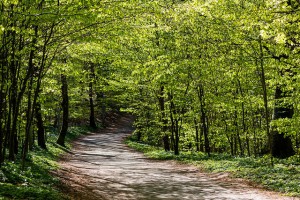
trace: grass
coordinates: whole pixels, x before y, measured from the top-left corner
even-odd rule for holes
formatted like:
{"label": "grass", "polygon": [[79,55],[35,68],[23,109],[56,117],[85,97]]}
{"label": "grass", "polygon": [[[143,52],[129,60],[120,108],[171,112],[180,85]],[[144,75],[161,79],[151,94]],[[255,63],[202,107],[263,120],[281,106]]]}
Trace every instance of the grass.
{"label": "grass", "polygon": [[267,189],[283,193],[288,196],[300,197],[300,156],[298,155],[291,157],[288,159],[274,159],[274,166],[270,166],[270,158],[267,156],[257,158],[251,157],[234,157],[224,154],[213,154],[209,157],[205,154],[201,152],[184,151],[180,152],[180,155],[175,155],[171,152],[166,152],[161,148],[151,146],[133,141],[130,137],[125,142],[128,146],[139,151],[144,153],[148,158],[163,160],[175,160],[186,163],[195,165],[203,171],[216,173],[223,172],[229,173],[232,178],[243,178],[260,185]]}
{"label": "grass", "polygon": [[57,134],[53,133],[48,134],[47,143],[47,151],[36,146],[35,146],[33,151],[30,151],[26,161],[24,170],[22,170],[20,157],[17,158],[15,162],[6,161],[0,169],[0,199],[28,199],[55,200],[68,199],[68,197],[58,190],[56,186],[60,184],[59,180],[51,175],[50,171],[58,169],[57,160],[60,155],[71,148],[71,141],[86,133],[91,130],[87,127],[70,127],[66,139],[66,147],[61,147],[56,144]]}

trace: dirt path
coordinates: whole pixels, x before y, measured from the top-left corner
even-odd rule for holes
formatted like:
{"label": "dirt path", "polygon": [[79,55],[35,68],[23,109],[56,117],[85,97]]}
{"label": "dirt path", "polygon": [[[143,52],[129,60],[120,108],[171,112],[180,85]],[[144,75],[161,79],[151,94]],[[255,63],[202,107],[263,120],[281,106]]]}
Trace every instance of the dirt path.
{"label": "dirt path", "polygon": [[147,159],[140,153],[132,151],[122,143],[123,138],[132,132],[131,123],[131,119],[127,117],[123,117],[115,124],[99,133],[94,133],[81,138],[75,142],[73,153],[66,155],[60,163],[62,169],[56,173],[61,179],[64,184],[64,189],[73,199],[96,200],[104,199],[111,200],[116,200],[147,199],[151,200],[160,199],[178,200],[187,199],[209,200],[210,199],[241,199],[245,200],[256,199],[266,200],[283,199],[291,199],[293,198],[281,197],[274,193],[266,192],[246,186],[240,183],[235,183],[232,181],[226,182],[208,175],[199,171],[194,167],[185,165],[177,164],[171,161],[155,161]]}

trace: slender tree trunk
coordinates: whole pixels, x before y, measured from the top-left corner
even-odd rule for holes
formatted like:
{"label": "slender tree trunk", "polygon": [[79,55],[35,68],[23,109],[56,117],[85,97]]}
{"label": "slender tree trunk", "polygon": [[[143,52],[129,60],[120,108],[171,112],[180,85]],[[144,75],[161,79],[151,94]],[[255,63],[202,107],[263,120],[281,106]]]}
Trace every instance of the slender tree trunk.
{"label": "slender tree trunk", "polygon": [[[198,127],[201,128],[199,130],[200,136],[199,140],[200,146],[200,151],[203,152],[205,151],[204,148],[205,150],[204,145],[204,133],[203,135],[204,131],[203,133],[203,127],[202,126]],[[201,123],[201,117],[200,119],[200,125]]]}
{"label": "slender tree trunk", "polygon": [[237,155],[238,150],[238,146],[237,137],[236,135],[232,135],[233,144],[234,150],[234,155]]}
{"label": "slender tree trunk", "polygon": [[104,92],[102,92],[100,93],[101,103],[101,122],[103,127],[105,128],[106,126],[106,120],[105,122],[106,118],[106,108],[105,97]]}
{"label": "slender tree trunk", "polygon": [[[246,147],[248,156],[250,156],[250,147],[248,134],[245,120],[245,105],[243,100],[241,105],[242,107],[242,120],[243,134],[246,135]],[[244,93],[239,79],[237,80],[238,82],[239,90],[242,97],[244,100]]]}
{"label": "slender tree trunk", "polygon": [[62,106],[63,112],[62,127],[57,141],[57,145],[58,144],[62,146],[65,146],[65,139],[68,129],[69,108],[68,91],[67,77],[63,74],[61,74],[61,79],[62,85],[61,89],[62,93]]}
{"label": "slender tree trunk", "polygon": [[161,86],[160,89],[160,93],[158,98],[160,107],[161,117],[162,126],[163,140],[164,147],[165,151],[170,151],[170,146],[169,137],[167,133],[167,120],[165,114],[165,105],[164,90],[164,86]]}
{"label": "slender tree trunk", "polygon": [[41,105],[38,101],[36,104],[35,113],[36,122],[38,130],[37,131],[38,146],[39,146],[44,149],[46,149],[46,148],[45,131],[43,122],[41,109]]}
{"label": "slender tree trunk", "polygon": [[11,32],[12,36],[12,47],[11,54],[10,73],[11,80],[10,95],[10,100],[9,105],[11,109],[12,118],[12,122],[8,121],[11,122],[7,125],[12,127],[8,129],[9,138],[8,140],[9,142],[9,160],[15,161],[15,145],[16,147],[15,140],[16,134],[17,112],[18,108],[17,103],[17,90],[18,92],[17,83],[17,67],[15,61],[15,45],[16,41],[15,37],[16,33],[13,31]]}
{"label": "slender tree trunk", "polygon": [[171,130],[171,138],[172,150],[176,149],[175,148],[175,135],[174,137],[175,128],[173,116],[171,108],[170,109],[170,114],[171,128],[170,126]]}
{"label": "slender tree trunk", "polygon": [[250,142],[249,137],[247,132],[246,135],[246,142],[247,154],[249,158],[251,155],[250,146]]}
{"label": "slender tree trunk", "polygon": [[254,156],[257,157],[257,152],[259,152],[259,145],[257,144],[257,140],[256,131],[254,126],[255,122],[254,121],[254,117],[253,119],[253,148]]}
{"label": "slender tree trunk", "polygon": [[196,151],[199,152],[200,150],[199,134],[199,128],[198,123],[195,117],[194,119],[195,133],[195,137],[196,147]]}
{"label": "slender tree trunk", "polygon": [[[33,143],[33,137],[32,124],[35,106],[36,96],[37,96],[35,92],[35,94],[32,101],[32,91],[33,87],[34,75],[35,70],[34,69],[34,65],[33,61],[35,56],[35,51],[36,51],[35,47],[37,40],[37,32],[38,30],[36,25],[34,28],[35,33],[35,37],[32,39],[31,44],[31,49],[29,54],[28,69],[27,73],[25,78],[26,82],[30,79],[28,86],[27,106],[26,119],[25,137],[22,154],[23,152],[22,158],[23,162],[22,167],[23,169],[25,165],[25,160],[28,153],[28,149],[32,149]],[[26,85],[23,84],[22,88],[19,94],[19,103],[21,103],[21,100],[26,88]],[[37,84],[37,89],[39,89],[39,84]]]}
{"label": "slender tree trunk", "polygon": [[[10,149],[11,143],[10,145],[11,133],[11,123],[12,111],[12,107],[9,105],[8,105],[8,110],[7,117],[5,125],[6,125],[6,132],[4,142],[3,155],[6,155],[6,151],[7,147],[9,152],[10,152],[9,147]],[[9,100],[9,104],[12,103]]]}
{"label": "slender tree trunk", "polygon": [[225,131],[227,139],[230,145],[230,150],[231,156],[234,156],[234,146],[233,148],[234,144],[233,146],[233,141],[231,137],[228,133],[228,126],[224,115],[223,118],[225,125]]}
{"label": "slender tree trunk", "polygon": [[177,119],[175,119],[175,132],[174,130],[175,136],[174,150],[174,154],[176,155],[179,155],[179,120]]}
{"label": "slender tree trunk", "polygon": [[[171,141],[172,147],[171,145],[173,152],[174,150],[175,155],[178,155],[179,154],[179,149],[177,149],[178,145],[176,145],[176,125],[175,120],[173,115],[175,111],[174,112],[175,107],[174,109],[173,97],[171,93],[168,94],[168,95],[171,102],[170,105],[170,113],[171,129]],[[177,152],[178,154],[176,154]]]}
{"label": "slender tree trunk", "polygon": [[94,65],[92,64],[90,64],[90,74],[89,91],[89,95],[90,111],[90,127],[94,128],[98,127],[96,126],[95,117],[94,105],[93,94],[94,94],[93,87],[93,83],[95,79]]}
{"label": "slender tree trunk", "polygon": [[0,126],[0,168],[2,163],[3,163],[4,159],[4,157],[2,153],[3,153],[3,133],[2,124],[2,120],[0,123],[1,123]]}
{"label": "slender tree trunk", "polygon": [[1,85],[0,98],[0,167],[4,160],[4,155],[2,154],[3,152],[3,138],[4,136],[3,131],[4,133],[3,124],[3,115],[5,104],[5,93],[3,91],[3,85]]}
{"label": "slender tree trunk", "polygon": [[7,53],[6,46],[3,45],[4,44],[6,43],[6,39],[5,32],[3,34],[2,41],[1,41],[3,46],[2,47],[0,51],[0,55],[1,75],[1,79],[0,98],[0,168],[1,166],[1,165],[4,161],[4,150],[5,148],[4,139],[6,131],[5,130],[5,122],[7,117],[6,114],[6,103],[7,105],[6,98],[7,92],[5,88],[5,87],[7,84],[7,79],[8,81],[7,75],[8,71]]}
{"label": "slender tree trunk", "polygon": [[90,111],[90,127],[94,128],[98,127],[96,126],[95,117],[94,105],[93,96],[93,84],[91,81],[89,84],[89,95]]}
{"label": "slender tree trunk", "polygon": [[31,79],[29,83],[27,99],[27,103],[26,120],[25,137],[23,145],[22,154],[22,169],[24,169],[25,164],[25,160],[27,156],[28,152],[29,140],[30,139],[31,123],[32,119],[31,121],[32,110],[33,108],[31,107],[32,103],[31,97],[32,95],[32,91],[33,77],[31,77]]}
{"label": "slender tree trunk", "polygon": [[[36,122],[38,130],[37,134],[38,140],[38,144],[41,148],[46,149],[45,138],[45,133],[42,116],[41,111],[41,106],[39,101],[39,97],[41,90],[42,72],[44,68],[43,64],[39,69],[38,73],[38,77],[34,94],[34,97],[32,105],[32,110],[30,122],[32,123],[34,118],[35,117],[37,121]],[[32,139],[32,143],[34,142],[34,138],[32,134],[31,133]],[[30,145],[29,144],[30,148],[32,147],[31,143]]]}
{"label": "slender tree trunk", "polygon": [[200,84],[197,88],[199,101],[200,101],[200,105],[201,119],[201,125],[204,138],[204,143],[205,151],[210,157],[210,147],[208,135],[208,126],[206,112],[205,107],[204,90],[203,85]]}
{"label": "slender tree trunk", "polygon": [[170,138],[171,145],[170,146],[172,151],[174,151],[174,146],[175,140],[174,131],[175,127],[174,129],[174,123],[173,114],[172,114],[170,109],[170,114],[171,128],[170,126],[171,132],[171,140]]}
{"label": "slender tree trunk", "polygon": [[179,155],[179,121],[178,119],[174,119],[174,115],[176,115],[175,106],[173,102],[171,100],[170,110],[171,126],[172,133],[171,138],[173,146],[174,153],[175,155]]}
{"label": "slender tree trunk", "polygon": [[272,155],[273,157],[272,150],[273,146],[272,142],[272,137],[270,131],[269,111],[268,106],[267,90],[265,77],[264,64],[264,57],[262,44],[262,40],[261,35],[259,39],[260,49],[260,71],[261,77],[260,75],[261,81],[261,83],[263,91],[263,96],[265,112],[266,127],[265,127],[268,139],[268,144],[269,150],[271,157],[271,165],[273,165],[273,160]]}
{"label": "slender tree trunk", "polygon": [[238,143],[240,151],[240,155],[243,156],[244,154],[244,150],[243,148],[241,139],[240,134],[238,123],[237,115],[237,111],[235,111],[234,118],[234,125],[236,129],[236,136]]}
{"label": "slender tree trunk", "polygon": [[227,134],[226,135],[227,139],[230,145],[230,150],[231,156],[234,156],[234,145],[231,137]]}

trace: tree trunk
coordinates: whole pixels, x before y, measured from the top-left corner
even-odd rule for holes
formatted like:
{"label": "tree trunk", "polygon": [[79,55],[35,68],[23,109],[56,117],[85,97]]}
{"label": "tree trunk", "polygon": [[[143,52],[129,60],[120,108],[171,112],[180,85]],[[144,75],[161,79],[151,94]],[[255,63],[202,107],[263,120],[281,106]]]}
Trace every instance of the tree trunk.
{"label": "tree trunk", "polygon": [[27,99],[27,103],[26,120],[25,137],[23,145],[22,154],[22,169],[24,169],[25,164],[25,160],[27,156],[28,152],[29,141],[30,137],[31,125],[32,119],[31,121],[32,109],[34,109],[30,106],[32,106],[32,99],[31,101],[32,91],[33,77],[31,77],[31,79],[29,83]]}
{"label": "tree trunk", "polygon": [[44,149],[46,149],[46,147],[45,132],[42,116],[41,109],[41,105],[38,101],[36,104],[35,113],[36,122],[38,130],[37,131],[38,146],[39,146]]}
{"label": "tree trunk", "polygon": [[165,114],[165,105],[164,90],[164,86],[161,86],[160,89],[160,93],[158,98],[160,107],[161,117],[162,126],[163,140],[164,147],[165,151],[170,151],[170,146],[169,137],[167,133],[167,120]]}
{"label": "tree trunk", "polygon": [[203,85],[200,84],[197,88],[199,101],[200,101],[200,105],[201,119],[201,125],[204,138],[204,143],[205,151],[210,157],[210,146],[208,136],[208,131],[206,111],[205,107],[204,90]]}
{"label": "tree trunk", "polygon": [[94,105],[93,96],[93,84],[91,81],[89,84],[89,95],[90,111],[90,127],[94,128],[98,127],[96,126],[95,117]]}
{"label": "tree trunk", "polygon": [[[281,158],[286,158],[294,155],[295,153],[294,149],[293,148],[292,142],[290,137],[285,135],[285,133],[281,133],[277,131],[275,127],[273,127],[271,132],[272,140],[272,154],[274,157]],[[274,108],[272,120],[280,119],[285,118],[292,118],[294,113],[294,109],[292,105],[284,102],[284,97],[287,97],[286,93],[283,92],[281,87],[277,86],[276,88],[275,95],[275,108]]]}
{"label": "tree trunk", "polygon": [[[245,111],[246,113],[245,108],[244,102],[243,100],[241,105],[242,109],[242,120],[243,134],[246,135],[246,147],[248,156],[250,157],[250,147],[248,133],[245,120],[245,114],[246,116]],[[244,100],[244,93],[239,79],[237,80],[238,82],[239,90],[242,97]],[[238,93],[238,90],[237,91]]]}
{"label": "tree trunk", "polygon": [[5,115],[3,115],[5,104],[5,93],[1,92],[3,91],[2,88],[3,90],[2,86],[4,85],[1,85],[0,98],[0,168],[1,166],[1,165],[4,160],[4,155],[2,154],[3,152],[3,136],[4,138],[3,129],[4,131],[3,126],[3,116]]}
{"label": "tree trunk", "polygon": [[[240,151],[240,155],[243,156],[244,154],[244,150],[243,148],[241,139],[240,134],[238,122],[237,116],[238,118],[237,113],[237,111],[233,112],[235,113],[234,116],[235,116],[234,119],[234,125],[236,129],[236,136],[238,143],[238,144]],[[236,106],[235,109],[237,109]]]}
{"label": "tree trunk", "polygon": [[[4,46],[1,47],[3,47],[0,51],[1,79],[0,98],[0,168],[1,166],[1,165],[4,161],[4,155],[5,144],[4,139],[6,131],[5,132],[5,127],[7,116],[6,110],[7,104],[6,100],[7,92],[5,88],[6,88],[8,78],[7,77],[8,70],[7,63],[7,52]],[[4,32],[1,43],[3,44],[7,43],[5,41],[6,38]]]}
{"label": "tree trunk", "polygon": [[61,89],[62,93],[62,108],[63,112],[62,127],[57,141],[57,145],[58,144],[62,146],[65,146],[65,139],[68,129],[69,107],[68,92],[68,88],[67,79],[65,75],[63,74],[61,74],[61,79],[62,85]]}
{"label": "tree trunk", "polygon": [[199,128],[198,123],[195,117],[194,119],[195,133],[195,137],[196,147],[196,151],[199,152],[200,150],[199,134]]}
{"label": "tree trunk", "polygon": [[179,121],[177,118],[175,121],[175,132],[174,130],[175,136],[174,151],[175,156],[176,155],[179,155]]}
{"label": "tree trunk", "polygon": [[12,36],[12,46],[11,55],[10,72],[11,81],[10,94],[10,98],[9,105],[11,109],[11,113],[12,117],[10,117],[9,123],[7,126],[9,127],[7,132],[9,135],[8,141],[9,143],[9,160],[15,161],[15,149],[16,143],[15,145],[16,130],[16,126],[17,116],[16,116],[18,108],[17,105],[17,69],[15,61],[15,43],[16,43],[15,39],[15,35],[16,35],[14,31],[11,32]]}
{"label": "tree trunk", "polygon": [[271,157],[271,165],[273,165],[273,160],[272,155],[273,155],[272,151],[273,146],[272,141],[270,130],[269,110],[268,105],[267,90],[265,77],[264,60],[264,56],[262,44],[262,39],[260,35],[259,39],[260,49],[260,71],[261,77],[260,75],[262,90],[263,88],[263,95],[265,114],[266,125],[265,127],[268,139],[268,144],[269,150]]}
{"label": "tree trunk", "polygon": [[101,122],[103,127],[105,128],[106,126],[106,120],[105,122],[106,116],[106,108],[105,97],[104,92],[102,92],[100,93],[101,101]]}
{"label": "tree trunk", "polygon": [[174,153],[175,155],[179,155],[179,135],[178,130],[179,132],[178,123],[178,119],[174,119],[174,114],[176,117],[176,113],[175,106],[173,100],[173,96],[172,94],[168,94],[171,101],[170,106],[170,111],[171,129],[171,140],[173,147]]}
{"label": "tree trunk", "polygon": [[93,64],[90,64],[90,73],[89,90],[89,95],[90,111],[90,127],[94,128],[98,127],[96,126],[95,117],[94,104],[93,95],[94,91],[93,90],[93,83],[95,79],[94,66]]}

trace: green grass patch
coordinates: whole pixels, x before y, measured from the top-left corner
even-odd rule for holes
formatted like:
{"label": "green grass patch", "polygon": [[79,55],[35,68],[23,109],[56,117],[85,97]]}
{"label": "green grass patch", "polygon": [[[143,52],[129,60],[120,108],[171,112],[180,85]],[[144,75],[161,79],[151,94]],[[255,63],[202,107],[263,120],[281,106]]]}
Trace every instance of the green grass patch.
{"label": "green grass patch", "polygon": [[300,159],[299,154],[288,159],[274,159],[274,168],[270,164],[270,158],[267,156],[257,158],[251,157],[234,157],[224,154],[213,154],[209,157],[205,154],[201,152],[184,151],[180,152],[180,155],[175,155],[171,152],[165,152],[162,148],[154,147],[149,145],[136,142],[129,137],[124,142],[130,147],[144,153],[148,158],[163,160],[177,160],[186,163],[195,165],[205,172],[228,172],[233,178],[236,177],[246,179],[256,183],[268,189],[284,193],[286,195],[300,197]]}
{"label": "green grass patch", "polygon": [[0,169],[0,199],[43,199],[55,200],[68,199],[68,197],[58,190],[57,186],[60,184],[59,180],[51,175],[50,171],[58,169],[57,160],[61,154],[71,149],[71,141],[92,130],[87,127],[70,127],[66,139],[66,147],[61,147],[56,144],[58,133],[53,132],[48,134],[47,143],[47,151],[36,146],[35,145],[33,151],[30,151],[26,160],[24,170],[22,170],[22,164],[19,156],[15,162],[6,161]]}

